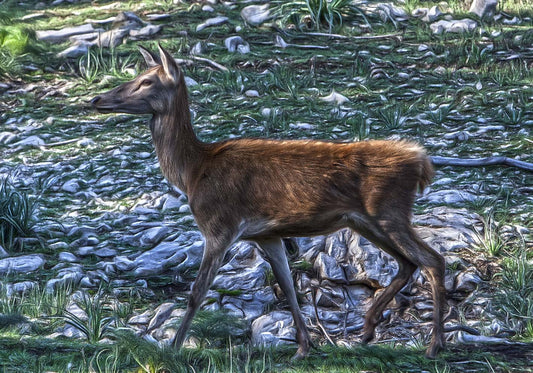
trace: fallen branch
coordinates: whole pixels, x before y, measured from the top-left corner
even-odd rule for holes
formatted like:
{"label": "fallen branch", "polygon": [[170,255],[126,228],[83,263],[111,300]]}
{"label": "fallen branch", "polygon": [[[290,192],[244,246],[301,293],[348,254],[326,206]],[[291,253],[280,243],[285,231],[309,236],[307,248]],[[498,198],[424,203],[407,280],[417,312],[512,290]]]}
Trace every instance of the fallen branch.
{"label": "fallen branch", "polygon": [[356,36],[348,36],[336,34],[323,33],[317,32],[309,32],[305,35],[318,36],[336,38],[342,39],[359,40],[376,40],[394,38],[399,37],[403,34],[399,33],[380,35]]}
{"label": "fallen branch", "polygon": [[451,166],[474,167],[494,165],[504,165],[518,168],[524,170],[533,172],[533,163],[518,160],[511,158],[500,156],[481,158],[464,159],[447,157],[436,156],[432,156],[431,159],[433,164],[437,166]]}
{"label": "fallen branch", "polygon": [[214,61],[207,58],[196,56],[191,56],[190,59],[175,59],[176,62],[181,65],[181,64],[192,65],[193,65],[195,60],[196,61],[204,62],[220,70],[226,72],[230,70],[226,67]]}

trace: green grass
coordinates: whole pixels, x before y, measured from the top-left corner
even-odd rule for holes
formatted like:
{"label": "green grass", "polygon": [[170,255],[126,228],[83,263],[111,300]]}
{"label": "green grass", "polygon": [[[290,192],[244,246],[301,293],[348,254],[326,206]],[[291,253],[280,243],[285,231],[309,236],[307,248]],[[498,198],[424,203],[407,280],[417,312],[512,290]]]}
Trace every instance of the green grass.
{"label": "green grass", "polygon": [[[154,47],[158,41],[177,58],[189,59],[188,50],[199,41],[207,46],[205,57],[225,65],[227,73],[199,61],[182,66],[185,73],[200,83],[190,89],[190,102],[198,135],[207,142],[236,137],[303,138],[344,140],[399,137],[418,140],[434,155],[473,157],[504,155],[532,162],[533,80],[531,19],[516,25],[482,21],[483,32],[434,36],[425,23],[413,19],[399,25],[365,13],[342,2],[306,1],[272,2],[272,12],[282,11],[273,28],[243,26],[239,13],[243,6],[214,5],[215,13],[231,17],[227,24],[196,32],[196,25],[212,15],[202,11],[200,2],[149,1],[133,3],[79,2],[48,6],[42,16],[26,21],[21,17],[38,11],[35,2],[4,1],[0,6],[0,79],[10,86],[0,91],[0,130],[24,136],[24,127],[49,143],[73,140],[68,144],[53,147],[17,149],[0,143],[0,176],[18,170],[25,177],[50,181],[46,187],[34,181],[19,189],[4,183],[0,189],[1,217],[0,244],[10,252],[26,253],[35,247],[16,245],[18,238],[40,234],[70,244],[79,237],[66,237],[66,231],[51,225],[109,227],[113,230],[99,234],[102,245],[135,255],[141,249],[124,244],[115,232],[129,228],[113,224],[117,216],[169,190],[157,167],[146,119],[123,115],[103,116],[93,112],[86,101],[145,69],[136,45]],[[181,283],[174,283],[170,273],[147,279],[148,290],[134,286],[135,278],[128,274],[109,274],[110,280],[126,280],[118,300],[110,287],[97,296],[92,292],[77,301],[90,318],[83,320],[64,312],[74,289],[59,289],[54,293],[45,292],[45,283],[56,274],[57,253],[45,246],[38,249],[46,256],[47,264],[40,273],[9,275],[2,279],[5,285],[29,279],[38,285],[26,294],[8,295],[6,286],[0,289],[0,370],[7,372],[134,372],[145,371],[324,372],[397,372],[522,371],[532,360],[525,352],[485,346],[485,350],[453,345],[434,361],[424,359],[420,341],[413,348],[401,343],[348,348],[318,345],[306,362],[290,362],[295,347],[269,349],[251,348],[246,333],[235,334],[214,327],[227,322],[227,315],[200,314],[191,333],[204,348],[176,351],[151,344],[121,330],[129,318],[185,294],[198,269],[182,274]],[[497,276],[486,278],[487,295],[500,322],[517,332],[516,340],[530,342],[533,334],[531,302],[531,236],[510,235],[503,227],[512,225],[533,226],[530,174],[510,168],[496,167],[469,169],[446,167],[437,170],[437,179],[452,178],[452,187],[474,192],[482,197],[463,207],[486,218],[475,260],[466,253],[457,253],[465,260],[450,269],[463,269],[485,259],[495,265]],[[148,13],[167,12],[171,16],[154,40],[130,41],[112,50],[93,48],[83,57],[67,60],[55,56],[68,45],[41,44],[34,39],[34,31],[82,24],[88,19],[104,19],[123,10],[132,11],[144,18]],[[244,27],[240,35],[252,44],[249,55],[228,54],[222,43],[225,37],[235,34],[235,26]],[[532,5],[524,0],[500,0],[499,8],[511,16],[533,17]],[[150,218],[167,222],[177,235],[197,228],[194,223],[176,224],[185,214],[166,212]],[[81,341],[43,338],[68,322],[86,334]],[[328,46],[328,49],[278,48],[272,44],[275,31],[291,44]],[[94,195],[88,192],[102,176],[112,176],[118,184]],[[60,186],[71,177],[80,179],[81,195],[69,195]],[[350,99],[340,107],[319,100],[334,90]],[[454,0],[448,3],[456,18],[467,15],[469,2]],[[98,257],[81,258],[81,266],[90,271],[98,270]],[[409,0],[404,8],[429,7],[438,3]],[[378,40],[353,38],[361,36],[376,36],[398,32],[401,36]],[[469,310],[475,307],[475,299],[459,305],[466,322]],[[300,260],[292,269],[312,274],[310,264]],[[316,31],[342,34],[344,38],[309,35]],[[220,290],[219,297],[239,296],[238,291]],[[243,92],[256,89],[260,97],[247,97]],[[476,322],[486,325],[491,323],[482,314]],[[11,95],[3,91],[18,89],[26,92]],[[83,139],[91,140],[90,146],[77,145]],[[466,138],[449,136],[456,132],[467,134]],[[101,344],[102,338],[112,338],[112,344]],[[138,158],[140,152],[149,153],[149,158]],[[271,271],[266,282],[275,283]],[[418,212],[429,206],[417,205]]]}

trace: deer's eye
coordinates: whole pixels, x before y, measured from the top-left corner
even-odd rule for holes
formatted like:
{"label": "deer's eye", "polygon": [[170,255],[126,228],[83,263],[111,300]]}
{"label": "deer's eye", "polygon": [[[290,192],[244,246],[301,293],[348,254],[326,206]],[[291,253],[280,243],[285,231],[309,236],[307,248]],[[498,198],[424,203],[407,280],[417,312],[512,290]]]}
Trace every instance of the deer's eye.
{"label": "deer's eye", "polygon": [[147,87],[151,85],[152,85],[152,81],[148,79],[145,79],[141,81],[140,86]]}

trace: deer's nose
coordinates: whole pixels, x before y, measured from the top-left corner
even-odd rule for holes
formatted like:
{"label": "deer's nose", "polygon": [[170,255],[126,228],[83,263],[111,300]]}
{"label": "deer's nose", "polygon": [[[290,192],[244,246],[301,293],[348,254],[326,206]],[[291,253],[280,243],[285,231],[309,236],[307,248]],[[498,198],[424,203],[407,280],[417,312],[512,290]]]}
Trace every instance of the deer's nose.
{"label": "deer's nose", "polygon": [[95,105],[101,100],[101,96],[97,96],[91,100],[91,104],[94,106]]}

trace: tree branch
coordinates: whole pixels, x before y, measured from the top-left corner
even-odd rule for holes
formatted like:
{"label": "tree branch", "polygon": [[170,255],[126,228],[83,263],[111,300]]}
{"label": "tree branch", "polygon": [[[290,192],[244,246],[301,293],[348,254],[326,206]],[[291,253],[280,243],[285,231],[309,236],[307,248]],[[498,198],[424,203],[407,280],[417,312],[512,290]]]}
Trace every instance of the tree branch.
{"label": "tree branch", "polygon": [[436,156],[432,156],[431,159],[433,164],[437,166],[451,166],[474,167],[494,165],[504,165],[518,168],[524,170],[533,172],[533,163],[518,160],[502,156],[489,157],[483,158],[478,158],[466,159],[446,157]]}

